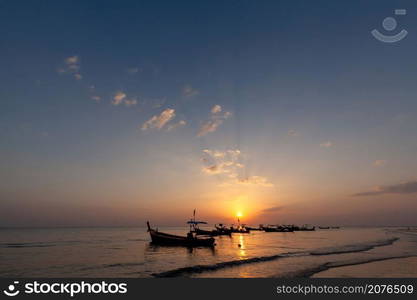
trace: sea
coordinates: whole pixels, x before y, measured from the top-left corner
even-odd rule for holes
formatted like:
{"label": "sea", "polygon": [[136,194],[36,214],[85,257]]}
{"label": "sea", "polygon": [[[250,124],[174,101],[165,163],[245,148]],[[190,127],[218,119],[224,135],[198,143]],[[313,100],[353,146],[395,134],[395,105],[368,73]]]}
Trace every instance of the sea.
{"label": "sea", "polygon": [[[216,244],[214,248],[193,248],[157,246],[151,244],[149,234],[145,227],[118,228],[74,228],[0,229],[0,277],[14,278],[47,277],[59,278],[80,277],[94,278],[99,277],[113,278],[142,277],[202,277],[225,278],[282,277],[287,278],[310,277],[330,269],[348,266],[366,266],[370,263],[403,258],[417,258],[417,230],[404,227],[343,227],[339,229],[319,229],[315,231],[281,232],[273,232],[253,231],[249,234],[238,234],[216,237]],[[158,231],[176,234],[185,235],[187,227],[160,227]],[[417,274],[404,274],[408,277],[417,277]]]}

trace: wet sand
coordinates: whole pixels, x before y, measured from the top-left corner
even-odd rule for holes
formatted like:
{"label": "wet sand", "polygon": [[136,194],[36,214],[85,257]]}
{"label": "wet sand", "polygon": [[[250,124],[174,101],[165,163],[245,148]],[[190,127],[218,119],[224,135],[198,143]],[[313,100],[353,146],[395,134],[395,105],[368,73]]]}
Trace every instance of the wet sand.
{"label": "wet sand", "polygon": [[334,268],[314,274],[311,278],[417,278],[417,257],[411,257],[409,258],[398,258],[381,261],[366,263],[358,265],[339,267]]}

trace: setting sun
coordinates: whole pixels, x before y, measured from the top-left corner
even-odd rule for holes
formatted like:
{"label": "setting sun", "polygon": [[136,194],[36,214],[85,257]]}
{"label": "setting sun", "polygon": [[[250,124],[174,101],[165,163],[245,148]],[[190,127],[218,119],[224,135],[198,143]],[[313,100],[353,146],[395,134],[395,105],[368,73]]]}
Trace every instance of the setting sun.
{"label": "setting sun", "polygon": [[241,217],[243,216],[242,212],[238,211],[236,214],[236,216],[240,218]]}

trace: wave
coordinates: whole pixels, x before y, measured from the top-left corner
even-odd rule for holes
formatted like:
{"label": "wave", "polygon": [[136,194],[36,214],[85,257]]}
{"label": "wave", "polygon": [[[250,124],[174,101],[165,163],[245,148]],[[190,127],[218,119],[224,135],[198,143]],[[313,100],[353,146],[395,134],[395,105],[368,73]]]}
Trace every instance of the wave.
{"label": "wave", "polygon": [[339,247],[326,248],[320,249],[310,252],[311,255],[323,255],[340,254],[347,253],[360,252],[370,250],[376,247],[391,245],[392,244],[400,238],[396,237],[395,238],[391,238],[386,240],[380,240],[372,242],[360,244],[351,245],[347,245]]}
{"label": "wave", "polygon": [[326,248],[320,249],[313,251],[310,252],[311,255],[325,255],[336,254],[349,253],[367,251],[372,249],[376,247],[387,246],[392,244],[400,238],[394,237],[396,238],[392,238],[385,240],[380,240],[372,242],[360,244],[351,245],[347,245],[340,247],[336,247]]}
{"label": "wave", "polygon": [[52,247],[57,246],[54,244],[38,242],[33,242],[35,243],[10,243],[0,244],[0,247],[3,248],[25,248],[42,247]]}
{"label": "wave", "polygon": [[137,266],[141,266],[145,264],[145,262],[129,262],[125,263],[121,263],[107,264],[96,266],[85,267],[80,269],[80,271],[92,270],[99,269],[115,268],[120,267],[128,267]]}
{"label": "wave", "polygon": [[175,277],[186,274],[200,273],[208,271],[212,271],[228,267],[238,266],[240,265],[252,263],[264,262],[281,258],[290,256],[289,252],[288,254],[273,255],[271,256],[256,257],[248,259],[241,260],[237,260],[222,262],[210,265],[198,265],[187,267],[185,267],[159,273],[152,274],[152,276],[157,277]]}
{"label": "wave", "polygon": [[[314,251],[306,252],[291,252],[268,256],[257,257],[241,260],[235,260],[217,263],[210,265],[197,265],[179,268],[158,273],[153,273],[152,276],[157,277],[175,277],[211,271],[215,271],[220,269],[248,264],[264,262],[270,261],[282,258],[298,256],[321,255],[330,255],[366,251],[377,247],[389,245],[400,239],[396,237],[385,240],[380,240],[364,244],[351,245],[322,249],[318,249]],[[308,274],[313,274],[324,270],[329,266],[325,264],[309,270],[302,271]],[[300,274],[304,276],[304,273]]]}

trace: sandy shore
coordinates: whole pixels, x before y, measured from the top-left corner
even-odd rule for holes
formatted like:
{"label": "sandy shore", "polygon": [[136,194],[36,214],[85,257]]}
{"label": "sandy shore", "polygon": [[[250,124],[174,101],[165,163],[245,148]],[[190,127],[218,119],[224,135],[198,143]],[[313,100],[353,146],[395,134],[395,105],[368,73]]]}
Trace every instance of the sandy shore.
{"label": "sandy shore", "polygon": [[344,278],[342,277],[352,278],[417,278],[417,257],[411,257],[409,258],[399,258],[367,263],[358,265],[339,267],[334,268],[321,272],[317,273],[312,276],[314,278]]}

